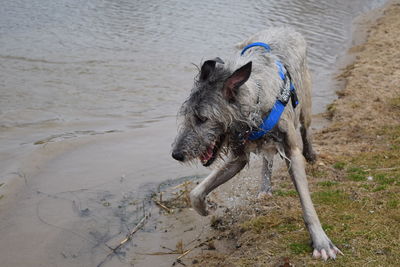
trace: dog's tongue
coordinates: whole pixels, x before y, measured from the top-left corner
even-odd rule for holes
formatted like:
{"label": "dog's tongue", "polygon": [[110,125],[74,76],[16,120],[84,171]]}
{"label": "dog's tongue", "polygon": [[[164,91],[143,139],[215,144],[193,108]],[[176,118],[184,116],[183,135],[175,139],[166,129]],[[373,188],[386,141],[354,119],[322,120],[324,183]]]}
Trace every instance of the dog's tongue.
{"label": "dog's tongue", "polygon": [[208,148],[206,153],[200,157],[200,160],[204,163],[211,159],[211,158],[213,154],[213,148],[212,146]]}

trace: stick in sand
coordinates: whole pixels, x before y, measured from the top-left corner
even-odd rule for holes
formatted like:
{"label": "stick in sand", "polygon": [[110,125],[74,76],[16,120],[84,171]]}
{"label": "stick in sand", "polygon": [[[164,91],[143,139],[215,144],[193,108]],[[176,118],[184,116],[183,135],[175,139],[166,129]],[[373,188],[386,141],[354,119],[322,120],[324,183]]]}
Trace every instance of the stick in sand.
{"label": "stick in sand", "polygon": [[172,213],[173,211],[173,210],[167,207],[157,200],[155,199],[152,200],[159,206],[165,210],[169,213]]}
{"label": "stick in sand", "polygon": [[146,214],[145,215],[141,220],[129,233],[126,237],[126,238],[121,241],[119,245],[112,249],[113,251],[114,252],[124,245],[127,241],[129,241],[136,232],[141,228],[142,228],[146,220],[147,220],[149,216],[150,215]]}

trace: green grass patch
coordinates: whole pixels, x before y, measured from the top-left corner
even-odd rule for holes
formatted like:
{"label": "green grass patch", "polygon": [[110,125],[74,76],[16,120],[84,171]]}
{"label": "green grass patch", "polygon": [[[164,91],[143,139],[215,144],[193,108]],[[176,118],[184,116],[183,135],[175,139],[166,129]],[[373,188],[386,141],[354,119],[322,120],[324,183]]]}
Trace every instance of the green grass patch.
{"label": "green grass patch", "polygon": [[333,168],[340,170],[343,170],[345,168],[346,164],[347,163],[341,162],[337,162],[333,164]]}
{"label": "green grass patch", "polygon": [[322,226],[323,230],[328,233],[329,232],[333,230],[334,230],[334,226],[332,225],[328,225],[330,224],[323,223]]}
{"label": "green grass patch", "polygon": [[386,185],[379,185],[373,189],[372,192],[377,192],[382,191],[386,189]]}
{"label": "green grass patch", "polygon": [[388,174],[380,173],[381,174],[376,174],[374,178],[375,178],[376,182],[380,184],[381,185],[389,185],[395,183],[397,179],[389,177],[388,178]]}
{"label": "green grass patch", "polygon": [[347,171],[349,173],[361,174],[365,175],[366,173],[363,169],[359,167],[353,167],[355,166],[348,168]]}
{"label": "green grass patch", "polygon": [[289,247],[291,251],[291,252],[298,255],[299,254],[308,254],[312,252],[312,249],[309,244],[305,243],[292,243],[288,245],[290,246]]}
{"label": "green grass patch", "polygon": [[389,199],[387,202],[387,207],[391,209],[395,209],[395,208],[399,207],[400,201],[397,199]]}
{"label": "green grass patch", "polygon": [[341,190],[334,190],[330,191],[323,191],[315,192],[312,194],[312,198],[315,203],[320,204],[329,204],[331,205],[333,203],[337,204],[347,202],[349,199],[346,193],[345,193]]}
{"label": "green grass patch", "polygon": [[366,176],[361,174],[355,173],[350,173],[352,174],[348,174],[347,177],[349,180],[356,181],[364,181],[366,178]]}
{"label": "green grass patch", "polygon": [[389,101],[389,105],[394,109],[396,109],[400,110],[400,97],[395,97],[397,98],[393,98]]}
{"label": "green grass patch", "polygon": [[339,184],[338,182],[334,181],[325,181],[321,182],[318,182],[317,185],[325,187],[331,187]]}
{"label": "green grass patch", "polygon": [[298,194],[296,190],[278,190],[274,191],[274,194],[278,196],[287,197],[297,197]]}
{"label": "green grass patch", "polygon": [[354,167],[349,167],[347,170],[347,177],[349,180],[356,181],[362,181],[366,180],[366,178],[367,172],[363,170],[363,169],[359,167],[356,167],[352,166]]}

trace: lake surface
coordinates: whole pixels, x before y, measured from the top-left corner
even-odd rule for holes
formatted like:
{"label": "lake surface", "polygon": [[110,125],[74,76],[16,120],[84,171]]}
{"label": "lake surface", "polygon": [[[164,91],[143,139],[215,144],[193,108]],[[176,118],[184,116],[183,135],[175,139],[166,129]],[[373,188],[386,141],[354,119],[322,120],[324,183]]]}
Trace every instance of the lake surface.
{"label": "lake surface", "polygon": [[[144,199],[160,182],[184,176],[207,174],[206,169],[182,167],[170,158],[170,146],[176,132],[175,117],[180,104],[188,94],[197,71],[194,65],[214,56],[226,58],[233,52],[233,45],[256,32],[270,26],[291,25],[304,34],[309,44],[309,61],[313,76],[313,110],[320,113],[334,98],[335,83],[332,78],[336,70],[338,56],[344,54],[351,43],[352,22],[355,17],[383,4],[385,0],[283,1],[193,1],[171,0],[162,1],[94,0],[16,0],[3,2],[0,11],[0,183],[3,197],[0,201],[0,259],[5,266],[97,266],[108,252],[105,244],[123,233],[142,216],[141,209],[149,204]],[[128,266],[130,255],[127,251],[125,256],[113,262],[112,266]]]}

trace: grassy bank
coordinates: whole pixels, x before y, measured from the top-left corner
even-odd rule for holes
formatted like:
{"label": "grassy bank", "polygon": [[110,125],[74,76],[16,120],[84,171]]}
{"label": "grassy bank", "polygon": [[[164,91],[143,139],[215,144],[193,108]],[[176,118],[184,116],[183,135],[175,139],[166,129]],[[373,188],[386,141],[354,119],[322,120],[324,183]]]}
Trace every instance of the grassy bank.
{"label": "grassy bank", "polygon": [[[350,266],[400,266],[400,49],[400,1],[394,1],[371,28],[367,41],[363,44],[352,48],[351,52],[356,54],[356,60],[345,69],[339,78],[346,81],[345,88],[338,93],[339,98],[329,106],[325,115],[332,122],[314,135],[314,142],[320,158],[316,164],[307,166],[307,170],[313,199],[324,229],[333,242],[346,254],[335,261],[329,261],[327,265]],[[320,265],[324,263],[311,259],[310,240],[302,219],[298,197],[286,173],[281,171],[274,178],[274,197],[263,200],[255,200],[250,206],[227,211],[224,215],[212,220],[214,240],[210,251],[210,245],[193,258],[189,258],[184,263],[202,266],[263,266]]]}

